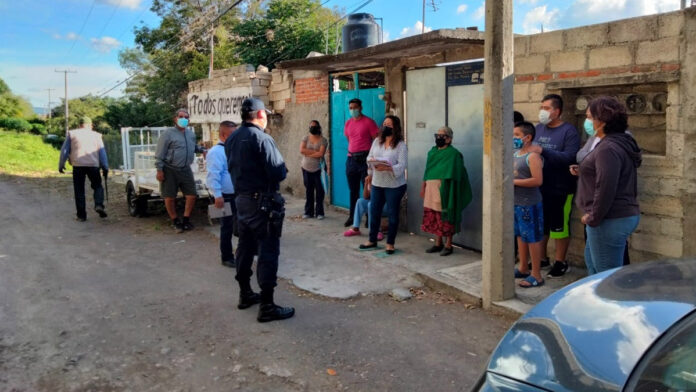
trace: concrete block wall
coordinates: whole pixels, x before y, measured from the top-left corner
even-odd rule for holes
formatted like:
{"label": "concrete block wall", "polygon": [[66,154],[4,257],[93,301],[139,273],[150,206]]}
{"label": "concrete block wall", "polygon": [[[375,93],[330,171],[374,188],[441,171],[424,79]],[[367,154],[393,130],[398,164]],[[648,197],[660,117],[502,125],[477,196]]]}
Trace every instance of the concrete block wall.
{"label": "concrete block wall", "polygon": [[[271,84],[272,74],[262,69],[255,70],[253,65],[245,64],[225,69],[217,70],[213,70],[211,78],[193,81],[188,84],[189,93],[222,90],[237,87],[248,87],[254,97],[261,99],[266,105],[270,105],[269,94],[269,88]],[[217,132],[219,125],[218,123],[205,123],[201,125],[203,134],[203,139],[208,147],[214,145],[218,139]]]}
{"label": "concrete block wall", "polygon": [[[632,260],[638,261],[669,257],[696,255],[696,247],[688,238],[696,238],[696,218],[689,218],[688,209],[696,205],[696,174],[688,173],[687,167],[696,168],[696,131],[693,127],[696,103],[696,73],[693,69],[696,59],[696,43],[688,43],[687,37],[693,37],[696,30],[696,9],[687,10],[584,27],[515,38],[515,67],[514,108],[536,123],[541,99],[548,93],[561,93],[564,88],[579,88],[585,86],[608,86],[645,80],[663,80],[668,86],[668,107],[666,113],[666,155],[645,155],[639,173],[639,196],[642,214],[640,224],[630,241],[630,253]],[[574,211],[571,229],[573,236],[569,256],[571,263],[584,264],[583,250],[584,244],[580,212]]]}

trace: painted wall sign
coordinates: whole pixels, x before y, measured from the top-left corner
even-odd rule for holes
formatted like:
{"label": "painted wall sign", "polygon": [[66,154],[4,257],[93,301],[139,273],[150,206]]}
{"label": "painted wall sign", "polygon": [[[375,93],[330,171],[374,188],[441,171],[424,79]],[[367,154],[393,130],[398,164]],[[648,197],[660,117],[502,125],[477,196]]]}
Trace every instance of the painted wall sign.
{"label": "painted wall sign", "polygon": [[479,61],[481,62],[468,63],[449,66],[446,67],[446,82],[447,86],[458,86],[463,85],[484,84],[484,61]]}
{"label": "painted wall sign", "polygon": [[217,90],[189,93],[187,97],[188,101],[188,107],[191,123],[216,123],[227,120],[230,121],[241,122],[241,106],[244,99],[252,96],[251,87],[236,87],[223,90]]}

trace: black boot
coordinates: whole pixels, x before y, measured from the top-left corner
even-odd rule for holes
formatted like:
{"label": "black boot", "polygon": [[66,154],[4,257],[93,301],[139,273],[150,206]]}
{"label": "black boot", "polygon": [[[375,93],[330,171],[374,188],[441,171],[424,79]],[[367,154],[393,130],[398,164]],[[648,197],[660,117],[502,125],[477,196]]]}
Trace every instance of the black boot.
{"label": "black boot", "polygon": [[276,305],[273,301],[273,290],[262,290],[261,295],[261,303],[258,314],[257,321],[262,323],[271,321],[288,319],[294,316],[295,309],[291,307],[283,307]]}
{"label": "black boot", "polygon": [[237,305],[238,309],[246,309],[252,306],[261,302],[261,298],[260,295],[250,290],[246,292],[242,291],[241,290],[240,294],[238,306]]}

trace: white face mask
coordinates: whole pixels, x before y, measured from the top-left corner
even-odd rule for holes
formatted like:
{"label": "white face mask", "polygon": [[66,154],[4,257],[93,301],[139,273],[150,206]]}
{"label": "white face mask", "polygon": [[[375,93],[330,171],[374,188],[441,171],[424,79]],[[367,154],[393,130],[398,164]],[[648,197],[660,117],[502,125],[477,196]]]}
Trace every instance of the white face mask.
{"label": "white face mask", "polygon": [[546,125],[551,122],[551,113],[548,111],[542,109],[539,113],[539,122],[544,125]]}

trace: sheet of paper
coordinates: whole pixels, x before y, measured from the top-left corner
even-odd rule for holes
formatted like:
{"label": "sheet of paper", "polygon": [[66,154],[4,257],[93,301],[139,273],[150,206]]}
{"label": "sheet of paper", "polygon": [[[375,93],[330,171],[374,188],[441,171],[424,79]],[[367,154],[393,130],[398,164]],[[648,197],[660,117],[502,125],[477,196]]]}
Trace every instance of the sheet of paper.
{"label": "sheet of paper", "polygon": [[208,211],[209,217],[213,219],[218,218],[220,218],[232,215],[231,203],[227,202],[226,201],[223,208],[217,208],[214,204],[210,204],[208,207]]}

